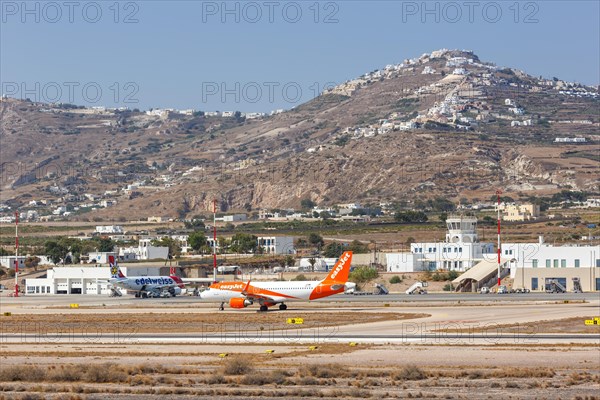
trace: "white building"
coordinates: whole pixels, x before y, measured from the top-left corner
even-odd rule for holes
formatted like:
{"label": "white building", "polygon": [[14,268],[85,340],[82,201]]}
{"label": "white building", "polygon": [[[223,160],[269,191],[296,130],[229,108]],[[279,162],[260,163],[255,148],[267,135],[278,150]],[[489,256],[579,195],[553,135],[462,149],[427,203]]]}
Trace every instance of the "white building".
{"label": "white building", "polygon": [[447,219],[448,232],[444,242],[412,243],[410,253],[390,253],[386,254],[388,272],[403,272],[447,270],[465,271],[486,258],[494,257],[493,243],[480,243],[476,231],[477,218],[473,217],[454,216]]}
{"label": "white building", "polygon": [[117,258],[118,254],[117,252],[92,252],[88,253],[88,263],[108,264],[109,262],[109,257],[112,256],[116,258]]}
{"label": "white building", "polygon": [[[26,279],[25,288],[26,295],[77,294],[100,295],[108,295],[110,291],[109,282],[111,275],[109,267],[71,266],[73,267],[56,267],[48,270],[46,278]],[[121,266],[121,271],[128,276],[147,276],[160,274],[160,267],[125,267]]]}
{"label": "white building", "polygon": [[111,225],[109,226],[96,226],[95,229],[97,233],[102,234],[123,234],[124,232],[123,227],[118,225]]}
{"label": "white building", "polygon": [[600,248],[596,246],[588,246],[570,245],[556,246],[545,243],[542,236],[537,243],[502,243],[501,248],[501,253],[503,257],[512,259],[511,264],[511,276],[514,280],[513,287],[520,287],[535,290],[543,291],[548,288],[551,280],[556,280],[570,292],[575,289],[574,277],[578,280],[583,291],[600,291]]}
{"label": "white building", "polygon": [[59,215],[64,214],[67,210],[66,206],[60,206],[53,210],[52,213],[54,215]]}
{"label": "white building", "polygon": [[294,237],[282,236],[262,236],[257,238],[258,246],[262,248],[264,253],[269,254],[295,254],[294,241]]}
{"label": "white building", "polygon": [[245,214],[233,214],[231,215],[224,215],[226,216],[216,218],[217,221],[223,222],[227,222],[246,221],[247,219],[247,215]]}
{"label": "white building", "polygon": [[555,137],[555,142],[560,143],[584,143],[586,142],[586,138],[578,137],[572,137],[574,138],[566,137],[557,137],[556,139]]}
{"label": "white building", "polygon": [[168,258],[169,247],[153,246],[151,243],[152,239],[145,238],[147,239],[140,239],[139,242],[138,247],[119,248],[119,258],[125,260],[143,260],[164,259]]}
{"label": "white building", "polygon": [[[13,256],[1,256],[0,259],[0,266],[11,269],[15,269],[16,260],[16,256],[12,255]],[[19,265],[19,269],[23,269],[25,266],[25,261],[27,257],[25,256],[19,256],[18,259]]]}
{"label": "white building", "polygon": [[328,271],[329,267],[326,260],[327,259],[315,257],[314,260],[314,267],[311,263],[311,258],[301,258],[298,271],[309,272],[323,272]]}

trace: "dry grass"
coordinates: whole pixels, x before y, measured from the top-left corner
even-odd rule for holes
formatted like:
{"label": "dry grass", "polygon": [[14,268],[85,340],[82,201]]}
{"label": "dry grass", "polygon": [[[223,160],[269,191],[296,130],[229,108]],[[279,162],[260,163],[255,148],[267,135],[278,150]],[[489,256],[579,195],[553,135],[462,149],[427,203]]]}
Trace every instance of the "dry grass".
{"label": "dry grass", "polygon": [[[190,332],[207,335],[225,332],[236,332],[252,334],[258,334],[280,329],[296,330],[323,327],[346,325],[357,323],[369,323],[396,320],[403,320],[427,317],[429,314],[401,313],[349,312],[296,312],[292,310],[284,312],[258,313],[248,310],[244,312],[228,313],[146,313],[111,313],[102,315],[102,320],[98,321],[98,314],[93,313],[37,314],[22,315],[14,314],[9,318],[0,318],[0,330],[9,332],[18,328],[18,333],[31,333],[56,335],[71,333],[86,333],[92,336],[96,331],[100,335],[112,332],[119,332],[125,339],[129,334],[144,333],[176,332],[183,333]],[[304,319],[304,325],[288,325],[285,320],[291,317]],[[45,331],[40,331],[40,326],[45,327]]]}
{"label": "dry grass", "polygon": [[413,365],[409,365],[404,367],[398,372],[392,374],[392,379],[396,381],[417,380],[423,380],[428,378],[427,373],[418,367]]}
{"label": "dry grass", "polygon": [[511,391],[513,397],[545,397],[573,399],[577,396],[581,399],[592,399],[600,384],[600,376],[595,369],[581,369],[497,367],[493,366],[476,368],[469,366],[445,367],[422,367],[409,364],[399,368],[381,367],[365,367],[340,363],[275,366],[266,359],[237,356],[219,360],[220,368],[213,365],[205,369],[187,365],[164,365],[148,363],[134,364],[65,364],[60,367],[42,367],[35,365],[0,366],[0,398],[18,399],[25,396],[45,398],[51,393],[60,398],[93,397],[115,398],[130,394],[132,399],[155,397],[180,396],[223,398],[352,398],[467,398],[474,392],[483,398],[492,397],[500,391]]}
{"label": "dry grass", "polygon": [[600,334],[600,325],[585,325],[584,321],[590,318],[580,317],[567,318],[554,320],[544,320],[522,324],[513,324],[487,325],[484,327],[473,327],[462,329],[449,329],[437,330],[437,332],[454,333],[474,333],[478,332],[501,333],[507,334],[511,333],[515,334],[519,334],[525,337],[535,337],[535,334],[542,333],[570,333],[593,334]]}
{"label": "dry grass", "polygon": [[252,361],[248,358],[244,357],[233,357],[225,360],[224,364],[221,370],[224,375],[242,375],[252,373],[254,369]]}

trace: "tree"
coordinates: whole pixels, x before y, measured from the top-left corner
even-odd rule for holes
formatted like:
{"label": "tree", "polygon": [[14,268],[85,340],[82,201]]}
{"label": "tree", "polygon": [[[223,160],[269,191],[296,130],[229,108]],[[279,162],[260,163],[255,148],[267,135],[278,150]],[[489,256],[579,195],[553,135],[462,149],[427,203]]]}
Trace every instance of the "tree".
{"label": "tree", "polygon": [[310,233],[308,237],[308,242],[313,245],[317,247],[323,246],[324,244],[324,242],[323,237],[315,233]]}
{"label": "tree", "polygon": [[421,211],[399,211],[395,213],[394,218],[397,222],[426,222],[428,219],[427,215]]}
{"label": "tree", "polygon": [[46,242],[44,247],[44,251],[47,257],[56,265],[61,261],[65,259],[69,251],[67,247],[63,244],[53,240],[51,240]]}
{"label": "tree", "polygon": [[257,242],[257,237],[253,235],[245,233],[237,233],[232,237],[231,244],[231,250],[235,253],[252,253],[256,251],[258,245]]}
{"label": "tree", "polygon": [[285,258],[285,266],[287,267],[291,267],[295,264],[295,260],[293,256],[291,255],[287,255]]}
{"label": "tree", "polygon": [[205,229],[205,224],[202,218],[203,217],[198,215],[193,217],[190,221],[186,221],[184,224],[187,229],[201,230]]}
{"label": "tree", "polygon": [[360,286],[362,284],[374,279],[378,277],[378,271],[373,268],[365,266],[355,268],[350,274],[349,277],[349,281],[353,282]]}
{"label": "tree", "polygon": [[311,200],[307,198],[303,199],[302,199],[300,203],[301,204],[301,208],[307,210],[314,208],[316,205],[316,203]]}
{"label": "tree", "polygon": [[330,219],[332,217],[330,213],[328,211],[324,211],[320,213],[320,217],[323,219]]}
{"label": "tree", "polygon": [[195,231],[189,235],[188,240],[189,245],[196,251],[200,251],[201,249],[207,245],[207,240],[204,231]]}
{"label": "tree", "polygon": [[337,242],[333,242],[324,247],[323,255],[324,257],[333,258],[337,258],[341,256],[344,250],[344,248],[343,244]]}
{"label": "tree", "polygon": [[314,272],[314,266],[316,263],[316,258],[312,257],[308,259],[308,261],[311,266],[311,272]]}
{"label": "tree", "polygon": [[445,223],[448,217],[448,214],[444,212],[442,212],[439,216],[439,220],[444,223]]}
{"label": "tree", "polygon": [[348,250],[351,251],[356,254],[363,253],[367,253],[370,251],[369,250],[368,246],[364,244],[357,240],[355,240],[349,245]]}
{"label": "tree", "polygon": [[42,260],[38,257],[34,256],[32,257],[27,257],[25,261],[25,267],[28,268],[32,268],[37,271],[37,267],[39,263]]}
{"label": "tree", "polygon": [[97,247],[99,252],[112,252],[114,248],[115,244],[112,239],[111,239],[107,237],[101,237],[98,242],[98,247]]}

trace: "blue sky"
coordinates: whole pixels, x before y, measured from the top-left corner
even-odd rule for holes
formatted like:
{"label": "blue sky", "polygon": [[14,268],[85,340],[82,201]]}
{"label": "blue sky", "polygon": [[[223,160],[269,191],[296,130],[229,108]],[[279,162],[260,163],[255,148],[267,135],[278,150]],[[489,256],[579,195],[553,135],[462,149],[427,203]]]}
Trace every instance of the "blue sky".
{"label": "blue sky", "polygon": [[600,3],[596,1],[459,1],[453,2],[391,1],[303,1],[291,2],[269,1],[74,1],[71,7],[62,2],[28,1],[2,1],[0,33],[0,79],[3,93],[45,101],[71,102],[82,105],[126,106],[144,109],[165,107],[213,110],[268,111],[281,108],[288,109],[314,97],[324,86],[345,81],[366,72],[441,48],[473,50],[482,60],[521,69],[531,74],[596,85],[600,83]]}

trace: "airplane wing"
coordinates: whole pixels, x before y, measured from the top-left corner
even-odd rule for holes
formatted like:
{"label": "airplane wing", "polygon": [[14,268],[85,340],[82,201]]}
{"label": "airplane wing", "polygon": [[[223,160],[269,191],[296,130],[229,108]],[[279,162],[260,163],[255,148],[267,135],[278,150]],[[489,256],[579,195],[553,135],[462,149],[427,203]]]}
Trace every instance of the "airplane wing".
{"label": "airplane wing", "polygon": [[282,302],[286,300],[295,298],[296,297],[285,295],[280,293],[272,292],[268,290],[255,287],[250,285],[250,281],[249,280],[245,287],[242,291],[241,294],[249,300],[254,302],[265,303],[278,303]]}

